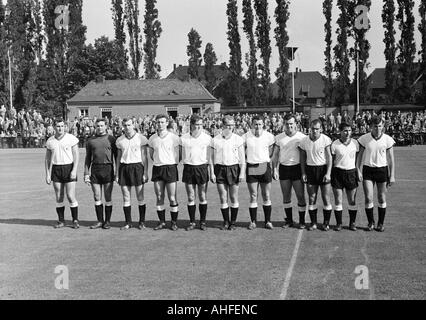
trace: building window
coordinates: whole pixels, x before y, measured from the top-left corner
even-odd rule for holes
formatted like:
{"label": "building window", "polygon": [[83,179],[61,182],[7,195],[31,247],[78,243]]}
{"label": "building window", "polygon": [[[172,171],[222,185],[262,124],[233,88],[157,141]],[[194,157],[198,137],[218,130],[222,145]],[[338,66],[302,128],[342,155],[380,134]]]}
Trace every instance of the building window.
{"label": "building window", "polygon": [[87,108],[82,108],[80,109],[79,110],[79,117],[88,117],[89,115],[89,109]]}
{"label": "building window", "polygon": [[111,119],[112,117],[112,108],[101,108],[101,118],[107,119]]}

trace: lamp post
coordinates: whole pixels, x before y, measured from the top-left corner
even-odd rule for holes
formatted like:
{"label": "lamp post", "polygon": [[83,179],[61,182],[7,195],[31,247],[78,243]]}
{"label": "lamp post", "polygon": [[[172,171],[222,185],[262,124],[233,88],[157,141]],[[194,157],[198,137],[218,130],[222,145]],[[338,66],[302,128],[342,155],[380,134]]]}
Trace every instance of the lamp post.
{"label": "lamp post", "polygon": [[287,57],[291,57],[289,59],[292,63],[291,62],[292,76],[292,113],[295,114],[295,107],[296,109],[295,102],[295,78],[294,57],[294,53],[297,51],[298,47],[286,47],[286,53]]}

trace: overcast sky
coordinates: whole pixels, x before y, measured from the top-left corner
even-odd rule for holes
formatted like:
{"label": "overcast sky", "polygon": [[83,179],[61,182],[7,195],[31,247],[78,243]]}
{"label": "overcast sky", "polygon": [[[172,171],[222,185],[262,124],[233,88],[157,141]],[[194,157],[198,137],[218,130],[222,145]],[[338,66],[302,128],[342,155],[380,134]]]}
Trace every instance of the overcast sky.
{"label": "overcast sky", "polygon": [[[158,62],[162,68],[161,77],[166,77],[173,69],[173,64],[178,64],[186,65],[188,60],[186,53],[186,47],[188,43],[187,35],[191,28],[196,29],[202,38],[202,54],[207,43],[211,41],[218,58],[218,63],[229,61],[229,51],[227,37],[227,25],[226,8],[227,0],[158,0],[157,6],[163,31],[159,40],[158,55]],[[289,44],[300,48],[297,53],[295,64],[304,71],[319,71],[323,74],[325,45],[324,38],[324,25],[325,21],[322,11],[322,0],[292,0],[290,6],[289,32],[290,40]],[[100,36],[105,35],[112,39],[114,38],[114,32],[111,13],[111,0],[83,0],[83,21],[87,28],[87,42],[91,43]],[[382,26],[381,15],[383,1],[373,0],[369,16],[371,23],[371,28],[368,33],[368,38],[371,43],[369,75],[376,67],[384,67],[385,61],[383,53],[384,49],[383,37],[384,31]],[[275,45],[273,30],[276,26],[273,14],[276,4],[276,0],[268,0],[271,23],[271,43],[272,47],[271,68],[272,75],[278,66],[278,51]],[[238,0],[238,5],[243,58],[248,49],[247,41],[242,29],[242,0]],[[420,0],[415,0],[415,8],[414,12],[416,20],[415,39],[418,52],[420,49],[420,34],[417,27],[420,21],[418,10]],[[139,0],[141,29],[143,30],[143,20],[145,1]],[[338,10],[334,9],[333,16],[333,21],[337,19]],[[333,23],[333,34],[335,31],[335,23]]]}

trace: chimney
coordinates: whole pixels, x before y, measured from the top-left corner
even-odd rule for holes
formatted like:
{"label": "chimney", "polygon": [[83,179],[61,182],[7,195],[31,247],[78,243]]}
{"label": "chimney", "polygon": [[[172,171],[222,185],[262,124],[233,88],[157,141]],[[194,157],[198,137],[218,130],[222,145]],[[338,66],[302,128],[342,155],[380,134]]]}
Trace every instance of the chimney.
{"label": "chimney", "polygon": [[176,64],[173,64],[173,70],[175,73],[176,69]]}
{"label": "chimney", "polygon": [[95,79],[96,83],[104,83],[105,81],[105,76],[101,75],[97,75]]}

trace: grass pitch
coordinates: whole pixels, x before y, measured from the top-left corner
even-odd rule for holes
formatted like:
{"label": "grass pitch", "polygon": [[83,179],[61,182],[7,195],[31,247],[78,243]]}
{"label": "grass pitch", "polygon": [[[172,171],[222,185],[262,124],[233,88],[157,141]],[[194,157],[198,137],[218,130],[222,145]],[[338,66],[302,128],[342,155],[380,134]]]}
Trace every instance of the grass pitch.
{"label": "grass pitch", "polygon": [[[274,231],[263,229],[263,213],[260,205],[258,212],[259,228],[253,232],[246,229],[249,220],[248,207],[248,190],[244,183],[240,189],[240,208],[237,231],[220,231],[221,219],[218,194],[215,185],[209,185],[208,230],[187,232],[183,229],[188,223],[184,185],[179,182],[178,199],[180,204],[179,231],[173,232],[169,230],[152,231],[156,223],[155,198],[152,182],[145,186],[148,229],[143,231],[136,229],[120,231],[123,220],[121,192],[116,184],[114,191],[113,228],[109,230],[90,230],[89,226],[96,220],[91,189],[83,183],[84,150],[81,150],[77,195],[81,225],[79,231],[68,228],[57,230],[52,228],[56,220],[55,205],[53,188],[44,183],[44,149],[0,150],[0,299],[216,299],[220,300],[237,299],[425,299],[426,270],[424,201],[426,192],[426,146],[399,148],[395,149],[397,182],[388,193],[388,210],[384,233],[373,232],[369,233],[362,230],[366,225],[362,187],[358,190],[358,232],[344,231],[312,232],[280,228],[284,217],[280,185],[274,181],[272,194]],[[55,289],[55,268],[59,265],[67,266],[69,273],[69,290]],[[355,268],[361,265],[368,267],[368,289],[357,290]],[[133,220],[138,221],[137,203],[133,194]],[[322,221],[322,205],[319,201],[319,221]],[[71,215],[67,204],[66,217],[69,223]],[[348,223],[347,209],[344,213],[344,224]],[[294,217],[298,216],[294,198]]]}

